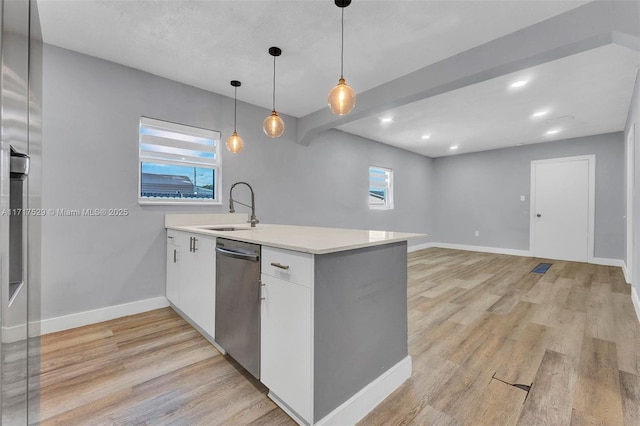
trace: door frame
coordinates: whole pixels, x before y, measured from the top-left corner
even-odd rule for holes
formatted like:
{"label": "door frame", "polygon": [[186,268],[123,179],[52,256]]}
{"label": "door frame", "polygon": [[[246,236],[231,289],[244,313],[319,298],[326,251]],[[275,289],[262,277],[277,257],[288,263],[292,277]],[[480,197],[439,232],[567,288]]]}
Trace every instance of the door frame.
{"label": "door frame", "polygon": [[539,160],[531,160],[531,167],[530,196],[530,241],[529,250],[531,256],[535,256],[535,229],[536,181],[536,165],[548,163],[570,162],[588,160],[588,224],[587,247],[588,252],[587,259],[587,263],[593,263],[594,257],[595,206],[595,174],[596,158],[595,154],[587,155]]}
{"label": "door frame", "polygon": [[633,230],[633,197],[635,182],[635,123],[632,123],[629,130],[625,143],[626,143],[625,151],[626,155],[626,214],[625,218],[626,228],[626,248],[625,271],[625,277],[627,282],[631,282],[633,275],[633,255],[634,251]]}

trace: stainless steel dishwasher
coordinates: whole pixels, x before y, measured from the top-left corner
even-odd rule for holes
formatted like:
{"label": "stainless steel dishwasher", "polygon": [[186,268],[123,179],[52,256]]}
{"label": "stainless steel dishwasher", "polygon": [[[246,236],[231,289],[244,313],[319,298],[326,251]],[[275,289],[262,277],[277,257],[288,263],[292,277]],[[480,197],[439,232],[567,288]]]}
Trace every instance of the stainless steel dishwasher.
{"label": "stainless steel dishwasher", "polygon": [[219,238],[216,245],[216,290],[215,313],[215,340],[226,352],[256,378],[260,379],[260,262],[261,246],[254,244]]}

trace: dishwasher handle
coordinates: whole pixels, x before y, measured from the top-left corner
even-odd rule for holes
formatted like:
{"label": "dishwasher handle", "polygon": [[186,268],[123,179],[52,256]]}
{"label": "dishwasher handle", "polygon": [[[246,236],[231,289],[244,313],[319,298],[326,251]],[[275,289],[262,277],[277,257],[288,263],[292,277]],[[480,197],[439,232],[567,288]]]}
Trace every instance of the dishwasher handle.
{"label": "dishwasher handle", "polygon": [[225,256],[243,260],[255,261],[255,262],[259,261],[259,254],[252,251],[245,250],[241,250],[225,248],[218,246],[215,249],[218,254]]}

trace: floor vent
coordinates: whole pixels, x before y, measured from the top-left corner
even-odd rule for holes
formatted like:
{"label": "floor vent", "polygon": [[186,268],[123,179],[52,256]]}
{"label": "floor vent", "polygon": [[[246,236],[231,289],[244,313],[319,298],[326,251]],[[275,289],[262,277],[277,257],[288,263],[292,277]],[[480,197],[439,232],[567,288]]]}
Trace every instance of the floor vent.
{"label": "floor vent", "polygon": [[531,271],[532,273],[543,274],[547,272],[552,265],[551,263],[540,263]]}

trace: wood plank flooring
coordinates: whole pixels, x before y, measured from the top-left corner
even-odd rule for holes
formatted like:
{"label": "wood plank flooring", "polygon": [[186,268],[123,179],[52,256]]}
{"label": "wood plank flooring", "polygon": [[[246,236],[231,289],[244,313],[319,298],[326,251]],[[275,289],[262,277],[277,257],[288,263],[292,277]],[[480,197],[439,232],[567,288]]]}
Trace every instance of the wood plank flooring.
{"label": "wood plank flooring", "polygon": [[[640,425],[640,327],[620,268],[586,264],[433,248],[409,254],[409,351],[413,361],[413,376],[359,423],[363,425],[579,425],[583,424]],[[169,308],[42,336],[40,411],[43,425],[195,425],[294,424],[290,418],[266,397],[266,389],[229,358],[224,357]],[[540,261],[554,264],[545,275],[529,273]]]}

